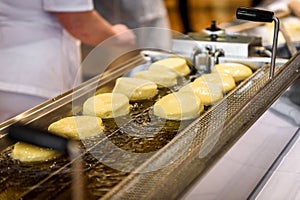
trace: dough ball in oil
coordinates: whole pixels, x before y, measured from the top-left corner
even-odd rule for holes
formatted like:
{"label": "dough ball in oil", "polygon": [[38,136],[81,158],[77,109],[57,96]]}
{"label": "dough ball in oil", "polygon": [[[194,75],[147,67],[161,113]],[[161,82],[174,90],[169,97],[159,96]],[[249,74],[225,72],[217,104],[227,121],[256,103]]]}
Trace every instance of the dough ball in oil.
{"label": "dough ball in oil", "polygon": [[101,118],[94,116],[73,116],[69,117],[66,117],[54,122],[48,127],[48,131],[58,135],[65,136],[63,137],[74,139],[76,140],[85,139],[95,136],[103,132],[104,128]]}
{"label": "dough ball in oil", "polygon": [[195,94],[191,93],[184,93],[176,92],[167,95],[163,97],[155,103],[153,108],[154,114],[155,115],[159,117],[171,120],[185,120],[194,118],[199,116],[202,111],[203,113],[204,107],[199,98],[197,98]]}
{"label": "dough ball in oil", "polygon": [[214,72],[221,73],[226,73],[232,75],[233,79],[234,77],[235,82],[239,82],[244,80],[252,75],[253,73],[250,67],[240,63],[224,63],[215,65],[212,70],[213,74]]}
{"label": "dough ball in oil", "polygon": [[128,97],[123,94],[117,93],[104,93],[89,98],[84,102],[83,107],[83,114],[86,115],[95,116],[99,117],[103,119],[113,118],[125,115],[129,113],[130,106]]}
{"label": "dough ball in oil", "polygon": [[192,82],[181,88],[179,91],[180,92],[194,93],[201,101],[205,106],[210,106],[214,104],[223,98],[223,93],[221,87],[215,84],[211,83]]}
{"label": "dough ball in oil", "polygon": [[157,84],[151,81],[143,79],[138,78],[126,77],[121,77],[116,80],[115,88],[114,86],[113,93],[120,93],[126,95],[129,99],[131,101],[136,101],[150,99],[157,95],[158,91],[157,88]]}
{"label": "dough ball in oil", "polygon": [[[159,66],[166,67],[171,69],[179,75],[181,76],[185,76],[189,74],[190,74],[191,71],[185,59],[180,57],[172,57],[164,59],[155,62],[151,64],[156,66],[156,68],[159,68]],[[149,69],[153,68],[155,68],[150,65]]]}
{"label": "dough ball in oil", "polygon": [[148,71],[140,71],[134,74],[134,77],[152,81],[158,85],[158,87],[169,87],[173,86],[177,84],[177,77],[176,73],[172,72],[167,72],[166,70],[165,72],[150,70],[146,70]]}
{"label": "dough ball in oil", "polygon": [[232,75],[224,73],[210,73],[212,74],[207,74],[203,75],[198,78],[194,80],[194,83],[210,83],[215,84],[220,87],[222,88],[223,92],[227,93],[236,87],[236,84],[234,79],[232,76]]}
{"label": "dough ball in oil", "polygon": [[21,142],[17,142],[14,146],[11,156],[14,160],[18,160],[22,162],[46,162],[55,159],[61,155],[61,154],[53,150],[39,147],[25,143]]}

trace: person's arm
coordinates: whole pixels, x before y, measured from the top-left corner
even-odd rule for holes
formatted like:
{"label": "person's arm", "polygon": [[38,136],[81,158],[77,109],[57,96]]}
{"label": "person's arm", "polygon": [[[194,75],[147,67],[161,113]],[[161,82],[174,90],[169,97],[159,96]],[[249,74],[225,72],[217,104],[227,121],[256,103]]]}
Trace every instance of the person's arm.
{"label": "person's arm", "polygon": [[121,44],[128,44],[132,45],[134,42],[134,36],[125,25],[119,24],[115,25],[111,25],[94,10],[90,11],[80,12],[52,12],[57,17],[59,21],[66,30],[72,35],[86,44],[95,46],[97,45],[106,39],[112,36],[116,36],[118,34],[126,31],[128,33],[119,35],[119,37],[116,37],[116,43]]}
{"label": "person's arm", "polygon": [[293,0],[289,2],[288,5],[291,10],[295,16],[296,15],[298,17],[300,17],[300,1]]}

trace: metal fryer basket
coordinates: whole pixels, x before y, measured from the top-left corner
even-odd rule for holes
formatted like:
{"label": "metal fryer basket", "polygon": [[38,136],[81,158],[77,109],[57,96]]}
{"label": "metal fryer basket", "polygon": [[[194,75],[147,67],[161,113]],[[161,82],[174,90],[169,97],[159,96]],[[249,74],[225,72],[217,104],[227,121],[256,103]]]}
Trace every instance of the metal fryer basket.
{"label": "metal fryer basket", "polygon": [[[218,104],[211,109],[203,116],[198,119],[181,132],[168,144],[150,159],[110,191],[103,199],[176,199],[198,178],[202,176],[234,143],[237,139],[243,135],[246,131],[264,112],[290,85],[299,75],[300,62],[299,51],[289,62],[282,66],[276,67],[274,79],[268,79],[268,69],[266,66],[257,71],[253,76],[241,85]],[[173,161],[159,170],[149,172],[145,172],[150,167],[166,161]],[[172,159],[176,155],[176,160]]]}
{"label": "metal fryer basket", "polygon": [[[162,145],[158,151],[150,158],[144,162],[131,173],[122,172],[109,168],[91,156],[89,152],[85,153],[85,174],[88,181],[95,180],[87,190],[91,189],[100,197],[104,199],[174,199],[180,196],[194,180],[202,176],[228,149],[259,117],[291,83],[299,75],[297,72],[300,65],[300,58],[298,53],[288,63],[281,67],[277,67],[275,76],[271,82],[268,78],[269,68],[266,66],[256,71],[254,75],[240,85],[218,104],[211,108],[203,115],[177,134],[174,138],[168,140],[166,145]],[[42,179],[28,184],[25,188],[14,196],[10,196],[12,199],[21,197],[25,199],[36,197],[39,199],[63,199],[68,197],[70,186],[70,163],[61,160],[56,165],[39,169],[33,167],[29,167],[22,173],[28,176],[27,172],[32,174],[44,172]],[[49,109],[41,112],[39,116],[35,114],[23,119],[41,126],[45,126],[45,121],[49,122],[49,117],[54,117],[58,118],[60,114],[69,115],[69,105],[71,100],[67,96],[55,105],[48,105]],[[12,177],[15,181],[22,180],[24,184],[27,179],[19,179],[19,175],[7,176],[8,182]],[[112,138],[108,137],[97,144],[103,144]],[[86,86],[82,90],[89,90]],[[46,115],[44,120],[41,115]],[[88,86],[95,86],[93,83]],[[91,199],[97,198],[94,195]],[[87,178],[92,175],[92,179]]]}

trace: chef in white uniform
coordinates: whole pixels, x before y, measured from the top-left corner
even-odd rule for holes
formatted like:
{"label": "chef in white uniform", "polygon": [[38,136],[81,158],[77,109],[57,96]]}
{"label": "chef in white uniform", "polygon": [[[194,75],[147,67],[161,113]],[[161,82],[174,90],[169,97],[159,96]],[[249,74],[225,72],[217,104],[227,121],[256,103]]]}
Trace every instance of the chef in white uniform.
{"label": "chef in white uniform", "polygon": [[[5,120],[46,100],[56,96],[70,89],[80,82],[76,78],[78,72],[81,59],[79,46],[81,41],[90,45],[96,45],[107,38],[129,30],[126,26],[121,24],[111,25],[98,14],[93,8],[93,4],[92,0],[0,0],[0,117],[0,123]],[[132,44],[134,40],[133,35],[127,34],[126,38],[117,38],[120,44],[128,43]]]}

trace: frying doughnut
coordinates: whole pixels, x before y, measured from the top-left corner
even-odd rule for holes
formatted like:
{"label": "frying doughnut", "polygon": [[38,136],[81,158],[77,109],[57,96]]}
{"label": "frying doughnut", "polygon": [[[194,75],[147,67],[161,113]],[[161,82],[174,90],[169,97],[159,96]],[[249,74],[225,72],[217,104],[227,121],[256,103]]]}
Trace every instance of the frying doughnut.
{"label": "frying doughnut", "polygon": [[86,115],[96,116],[102,118],[102,119],[113,118],[125,115],[129,113],[129,110],[130,106],[128,97],[123,94],[117,93],[104,93],[89,98],[84,102],[83,107],[83,114]]}
{"label": "frying doughnut", "polygon": [[[190,73],[190,69],[188,65],[187,64],[186,60],[184,58],[176,57],[171,57],[169,58],[164,59],[154,62],[152,65],[162,66],[167,67],[171,69],[181,76],[185,76],[189,74]],[[148,68],[151,68],[151,64],[150,67]]]}
{"label": "frying doughnut", "polygon": [[163,118],[171,120],[185,120],[194,118],[200,115],[201,111],[202,113],[204,109],[204,107],[199,98],[193,93],[184,93],[176,92],[167,95],[163,97],[155,103],[153,108],[154,114],[155,115],[160,117]]}
{"label": "frying doughnut", "polygon": [[70,117],[66,117],[59,120],[53,123],[48,127],[48,131],[58,135],[77,140],[82,139],[87,139],[87,138],[95,136],[102,132],[103,132],[104,128],[101,118],[93,116],[72,116]]}
{"label": "frying doughnut", "polygon": [[46,162],[55,159],[61,155],[61,154],[53,150],[48,149],[39,147],[25,143],[21,142],[17,142],[14,146],[13,150],[11,155],[14,160],[18,160],[22,162]]}
{"label": "frying doughnut", "polygon": [[221,99],[222,99],[223,95],[222,89],[218,86],[215,84],[209,83],[194,82],[190,83],[180,89],[179,92],[191,92],[195,94],[200,98],[202,103],[206,106],[209,106],[215,103]]}
{"label": "frying doughnut", "polygon": [[126,77],[121,77],[116,80],[115,88],[114,86],[113,91],[113,93],[121,93],[125,95],[129,98],[130,101],[135,101],[149,99],[153,98],[158,92],[157,88],[157,84],[151,81],[138,78]]}
{"label": "frying doughnut", "polygon": [[212,68],[212,72],[225,73],[232,75],[236,83],[237,82],[242,81],[249,77],[253,74],[252,70],[247,66],[243,64],[239,63],[221,63],[223,64],[219,64],[215,65],[213,69]]}
{"label": "frying doughnut", "polygon": [[158,87],[169,87],[173,86],[177,84],[177,75],[173,72],[166,72],[168,71],[163,72],[157,71],[151,70],[153,71],[148,70],[146,71],[140,71],[136,73],[135,73],[134,77],[152,81],[158,85]]}
{"label": "frying doughnut", "polygon": [[224,73],[210,73],[212,74],[207,74],[203,75],[196,79],[195,79],[194,83],[210,83],[215,84],[222,88],[223,92],[227,93],[228,92],[236,87],[236,84],[234,79],[232,76],[232,75]]}

